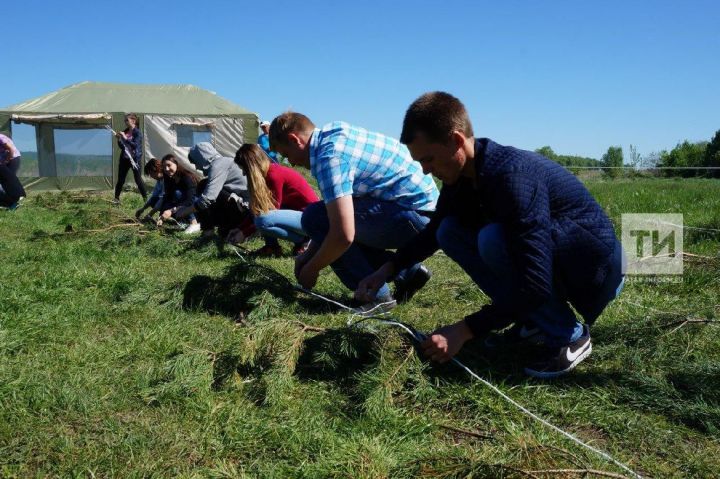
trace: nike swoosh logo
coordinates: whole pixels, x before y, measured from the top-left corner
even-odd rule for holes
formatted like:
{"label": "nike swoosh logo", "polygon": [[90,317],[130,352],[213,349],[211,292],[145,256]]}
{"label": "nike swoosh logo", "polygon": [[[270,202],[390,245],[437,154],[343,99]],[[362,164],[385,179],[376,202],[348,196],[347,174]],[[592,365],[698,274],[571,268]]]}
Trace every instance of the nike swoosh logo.
{"label": "nike swoosh logo", "polygon": [[586,350],[589,343],[589,342],[582,347],[573,353],[571,352],[569,348],[566,351],[566,357],[568,361],[573,362],[579,357],[579,355]]}

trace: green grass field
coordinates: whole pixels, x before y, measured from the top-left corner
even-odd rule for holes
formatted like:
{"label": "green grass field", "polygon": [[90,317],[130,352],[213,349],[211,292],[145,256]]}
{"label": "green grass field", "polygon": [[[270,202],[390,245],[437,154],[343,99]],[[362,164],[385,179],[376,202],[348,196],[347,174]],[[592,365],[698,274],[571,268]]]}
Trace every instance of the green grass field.
{"label": "green grass field", "polygon": [[[110,206],[110,194],[73,193],[32,195],[17,212],[0,211],[0,477],[433,477],[623,477],[622,471],[528,418],[452,365],[434,366],[421,360],[408,336],[395,329],[379,328],[374,332],[346,328],[347,315],[291,290],[286,278],[292,278],[292,259],[260,260],[262,267],[245,264],[227,248],[222,254],[213,243],[202,245],[179,234],[126,224],[141,198],[125,193],[121,209]],[[629,279],[622,296],[608,308],[593,329],[594,352],[574,373],[553,382],[525,378],[519,358],[510,353],[489,354],[478,344],[469,344],[458,358],[522,404],[649,477],[717,477],[720,466],[720,336],[715,319],[720,313],[720,232],[687,230],[684,251],[703,256],[687,259],[682,283],[650,283]],[[710,180],[647,180],[592,181],[588,185],[618,226],[621,212],[679,212],[689,226],[720,229],[720,182]],[[394,316],[426,332],[478,309],[487,299],[460,269],[439,253],[427,262],[436,275],[410,303],[397,308]],[[316,290],[344,301],[350,296],[329,270],[322,274]]]}

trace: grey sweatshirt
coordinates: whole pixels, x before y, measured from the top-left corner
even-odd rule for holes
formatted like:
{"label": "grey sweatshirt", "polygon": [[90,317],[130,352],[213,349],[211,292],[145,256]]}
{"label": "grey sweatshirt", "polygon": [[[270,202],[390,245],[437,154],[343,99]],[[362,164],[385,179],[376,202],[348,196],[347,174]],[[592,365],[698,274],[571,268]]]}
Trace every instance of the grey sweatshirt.
{"label": "grey sweatshirt", "polygon": [[207,209],[212,205],[223,190],[230,194],[235,194],[247,204],[249,197],[247,180],[242,171],[232,158],[221,156],[209,142],[201,142],[191,148],[189,154],[189,161],[207,177],[207,185],[202,193],[194,202],[194,206],[199,210]]}

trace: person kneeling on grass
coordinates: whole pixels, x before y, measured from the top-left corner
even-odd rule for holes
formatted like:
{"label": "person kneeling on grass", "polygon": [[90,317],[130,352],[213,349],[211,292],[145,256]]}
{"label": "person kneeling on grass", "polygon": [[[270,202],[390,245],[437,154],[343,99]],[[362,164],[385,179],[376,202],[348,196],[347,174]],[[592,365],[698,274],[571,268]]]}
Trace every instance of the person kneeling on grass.
{"label": "person kneeling on grass", "polygon": [[189,161],[207,177],[197,185],[198,196],[194,198],[192,205],[179,208],[175,213],[177,219],[183,218],[196,212],[204,235],[211,236],[216,226],[221,239],[225,239],[232,228],[240,224],[250,216],[246,206],[249,198],[247,187],[247,179],[232,158],[222,156],[209,142],[201,142],[191,148],[189,152]]}
{"label": "person kneeling on grass", "polygon": [[19,206],[19,202],[27,195],[17,176],[17,172],[20,165],[21,156],[20,152],[13,143],[12,139],[0,133],[0,206],[6,207],[10,210],[15,210]]}
{"label": "person kneeling on grass", "polygon": [[[359,298],[369,297],[395,271],[426,258],[439,248],[460,265],[493,302],[458,322],[435,331],[421,346],[425,355],[438,362],[445,362],[454,356],[468,340],[515,324],[501,334],[490,335],[484,342],[487,347],[508,347],[542,343],[536,355],[524,369],[527,374],[537,377],[555,377],[570,371],[591,352],[589,327],[598,317],[610,301],[618,295],[623,285],[623,253],[607,215],[580,181],[560,165],[536,153],[500,145],[486,138],[475,139],[465,106],[449,93],[433,92],[419,97],[406,111],[401,138],[425,173],[431,173],[443,182],[437,209],[428,227],[395,254],[392,259],[360,283],[356,293]],[[578,321],[570,304],[586,319],[584,325]]]}
{"label": "person kneeling on grass", "polygon": [[[161,206],[162,212],[158,221],[158,225],[174,216],[180,208],[191,207],[194,199],[197,180],[195,175],[181,165],[173,154],[168,154],[163,157],[162,161],[164,192],[165,192],[164,199]],[[190,221],[190,225],[185,229],[185,234],[193,234],[200,231],[200,226],[197,221],[194,214],[189,214],[186,218]]]}
{"label": "person kneeling on grass", "polygon": [[294,243],[292,254],[296,256],[305,252],[309,239],[301,224],[302,211],[310,204],[318,201],[317,195],[302,175],[292,169],[272,162],[260,146],[253,144],[245,144],[236,152],[235,161],[247,176],[250,199],[249,208],[254,218],[254,225],[251,223],[249,228],[238,228],[231,230],[227,240],[232,243],[240,244],[257,228],[265,239],[265,245],[253,253],[258,256],[281,256],[283,251],[277,239],[287,240]]}
{"label": "person kneeling on grass", "polygon": [[148,199],[143,206],[135,212],[135,218],[140,219],[146,209],[150,208],[150,212],[142,220],[151,220],[153,215],[161,209],[164,196],[164,188],[162,164],[157,158],[153,158],[146,163],[143,170],[146,175],[157,181]]}
{"label": "person kneeling on grass", "polygon": [[[295,274],[301,286],[310,290],[316,283],[320,270],[330,265],[344,285],[354,291],[360,281],[388,259],[391,254],[388,250],[403,246],[426,226],[437,201],[438,191],[433,179],[422,172],[418,164],[413,162],[406,147],[394,139],[341,122],[330,123],[319,129],[305,116],[299,113],[287,112],[275,118],[270,125],[270,147],[287,158],[291,164],[308,167],[318,183],[323,201],[309,205],[302,214],[302,228],[311,237],[311,245],[305,253],[296,258]],[[395,277],[395,300],[384,282],[356,311],[360,313],[390,309],[396,300],[404,300],[424,285],[430,277],[430,271],[418,263],[408,265]]]}

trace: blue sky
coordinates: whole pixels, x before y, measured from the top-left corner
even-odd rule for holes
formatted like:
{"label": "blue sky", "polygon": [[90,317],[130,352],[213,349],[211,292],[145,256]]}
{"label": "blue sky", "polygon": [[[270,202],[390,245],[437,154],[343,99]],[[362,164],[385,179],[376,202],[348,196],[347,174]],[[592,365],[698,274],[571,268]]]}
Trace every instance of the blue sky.
{"label": "blue sky", "polygon": [[191,83],[211,90],[269,119],[288,108],[304,113],[319,124],[339,119],[398,137],[405,109],[422,92],[439,89],[454,93],[468,106],[477,136],[488,136],[501,143],[528,149],[549,145],[558,153],[600,157],[610,145],[636,145],[642,154],[673,147],[679,140],[709,140],[720,127],[720,2],[714,1],[465,1],[278,1],[267,2],[211,1],[94,2],[25,0],[4,5],[4,16],[13,26],[4,44],[4,75],[0,76],[0,106],[16,103],[84,80],[149,83]]}

